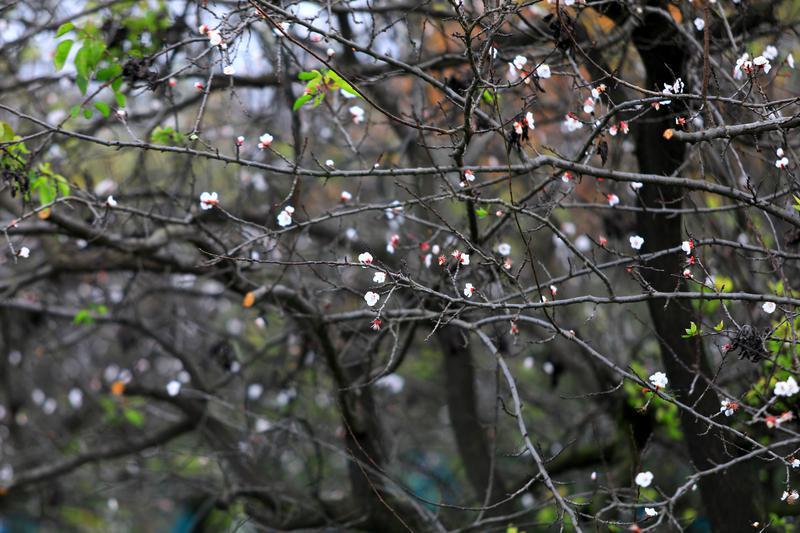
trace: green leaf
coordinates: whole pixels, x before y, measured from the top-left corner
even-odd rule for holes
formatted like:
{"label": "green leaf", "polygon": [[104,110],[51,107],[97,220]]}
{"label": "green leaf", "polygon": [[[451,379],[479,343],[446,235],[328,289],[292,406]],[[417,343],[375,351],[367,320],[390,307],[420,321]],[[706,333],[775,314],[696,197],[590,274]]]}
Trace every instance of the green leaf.
{"label": "green leaf", "polygon": [[78,311],[75,315],[73,319],[73,323],[77,325],[90,325],[94,322],[94,318],[93,318],[88,310],[85,309]]}
{"label": "green leaf", "polygon": [[89,108],[85,108],[83,111],[84,118],[88,119],[87,120],[92,118],[93,114],[92,110]]}
{"label": "green leaf", "polygon": [[480,207],[475,209],[475,213],[480,219],[484,218],[488,215],[488,211],[484,208]]}
{"label": "green leaf", "polygon": [[78,76],[88,80],[90,70],[89,63],[89,57],[90,53],[87,44],[88,40],[85,40],[83,44],[76,54],[75,59],[75,65]]}
{"label": "green leaf", "polygon": [[103,102],[95,102],[94,107],[101,113],[104,118],[108,118],[110,114],[110,109],[109,105]]}
{"label": "green leaf", "polygon": [[0,141],[4,142],[6,141],[10,141],[14,139],[14,133],[12,128],[9,124],[0,121]]}
{"label": "green leaf", "polygon": [[722,331],[722,330],[724,327],[724,322],[722,319],[718,324],[714,326],[714,330],[718,332]]}
{"label": "green leaf", "polygon": [[118,93],[123,83],[123,79],[121,77],[118,77],[112,82],[111,86],[112,90]]}
{"label": "green leaf", "polygon": [[685,334],[681,338],[687,339],[696,336],[700,335],[702,332],[698,327],[696,323],[692,321],[690,324],[690,327],[685,329]]}
{"label": "green leaf", "polygon": [[104,82],[110,80],[114,78],[122,73],[122,67],[118,63],[114,63],[109,66],[103,68],[98,71],[95,77],[96,80]]}
{"label": "green leaf", "polygon": [[121,108],[124,108],[126,105],[126,95],[121,92],[115,90],[114,94],[117,105]]}
{"label": "green leaf", "polygon": [[298,79],[305,81],[311,80],[317,78],[321,76],[320,72],[318,70],[314,70],[310,72],[303,71],[305,72],[300,72],[298,75]]}
{"label": "green leaf", "polygon": [[295,101],[293,105],[293,111],[296,111],[306,103],[310,101],[313,97],[309,94],[304,94]]}
{"label": "green leaf", "polygon": [[73,23],[71,22],[67,22],[61,25],[60,25],[56,32],[55,38],[56,36],[56,38],[60,37],[69,32],[75,27]]}
{"label": "green leaf", "polygon": [[144,415],[140,411],[130,408],[123,410],[123,414],[126,420],[131,424],[137,427],[140,427],[144,425],[145,419]]}
{"label": "green leaf", "polygon": [[314,101],[312,105],[314,108],[320,105],[324,99],[325,97],[325,93],[320,92],[314,97]]}
{"label": "green leaf", "polygon": [[84,47],[88,47],[88,54],[87,59],[90,70],[94,70],[102,58],[103,53],[106,49],[106,44],[102,41],[93,39],[93,40],[84,41]]}
{"label": "green leaf", "polygon": [[793,205],[793,207],[795,210],[800,211],[800,198],[798,197],[799,196],[793,195],[793,197],[795,201],[795,205]]}
{"label": "green leaf", "polygon": [[87,91],[88,87],[88,79],[80,74],[76,76],[76,84],[83,95],[85,95]]}
{"label": "green leaf", "polygon": [[81,107],[78,105],[73,105],[70,110],[70,114],[72,118],[76,118],[80,113]]}
{"label": "green leaf", "polygon": [[62,41],[57,45],[56,50],[54,57],[54,63],[56,70],[61,70],[63,67],[74,43],[74,41],[70,39],[65,39],[67,40]]}

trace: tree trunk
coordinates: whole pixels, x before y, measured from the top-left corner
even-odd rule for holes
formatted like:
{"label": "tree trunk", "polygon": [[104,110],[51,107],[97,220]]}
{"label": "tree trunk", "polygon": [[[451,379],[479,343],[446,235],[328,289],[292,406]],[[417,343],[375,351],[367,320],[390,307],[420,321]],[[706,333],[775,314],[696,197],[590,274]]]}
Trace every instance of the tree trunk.
{"label": "tree trunk", "polygon": [[[718,412],[720,403],[716,393],[704,386],[702,379],[695,381],[696,373],[712,376],[700,338],[682,339],[682,333],[688,325],[691,309],[672,301],[666,307],[663,301],[649,300],[649,308],[659,340],[663,363],[669,379],[669,390],[682,401],[695,407],[698,412],[708,415]],[[758,505],[758,486],[754,469],[748,464],[741,463],[715,475],[701,478],[699,486],[704,504],[714,530],[722,532],[749,531],[754,520],[764,521],[762,506]],[[654,89],[673,82],[683,71],[686,47],[672,27],[660,16],[649,13],[634,34],[634,42],[642,58],[647,74],[647,88]],[[641,172],[663,175],[671,175],[684,160],[686,150],[682,143],[666,141],[663,137],[663,131],[673,126],[673,115],[668,106],[658,112],[651,112],[636,124],[636,154]],[[736,446],[724,442],[726,437],[690,415],[682,412],[680,421],[695,469],[703,470],[732,459]],[[641,212],[637,216],[638,232],[645,240],[642,252],[679,246],[683,239],[681,216]],[[687,290],[682,275],[683,255],[676,252],[648,262],[641,272],[644,278],[656,291]],[[681,208],[684,193],[680,188],[648,185],[641,189],[641,203],[643,207],[660,208]]]}

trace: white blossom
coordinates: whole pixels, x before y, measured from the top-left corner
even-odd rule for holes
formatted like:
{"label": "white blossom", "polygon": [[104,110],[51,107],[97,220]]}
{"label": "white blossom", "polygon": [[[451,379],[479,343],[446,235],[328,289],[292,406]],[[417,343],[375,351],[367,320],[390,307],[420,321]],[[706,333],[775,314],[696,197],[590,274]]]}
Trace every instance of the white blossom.
{"label": "white blossom", "polygon": [[775,396],[790,397],[800,392],[800,387],[792,376],[790,376],[784,381],[780,381],[775,384],[774,388],[774,392]]}
{"label": "white blossom", "polygon": [[386,280],[386,273],[384,272],[375,272],[373,278],[373,282],[381,284],[385,282]]}
{"label": "white blossom", "polygon": [[368,291],[364,296],[364,299],[368,306],[372,307],[373,306],[379,301],[380,297],[380,295],[372,291]]}
{"label": "white blossom", "polygon": [[662,389],[666,387],[668,383],[668,379],[665,373],[660,371],[656,372],[649,377],[649,380],[652,385],[657,388],[662,388]]}
{"label": "white blossom", "polygon": [[202,210],[207,210],[212,208],[219,203],[218,196],[217,192],[208,193],[210,192],[203,192],[200,196],[200,206]]}
{"label": "white blossom", "polygon": [[475,286],[471,283],[465,283],[465,285],[463,291],[464,295],[468,298],[471,298],[475,291]]}
{"label": "white blossom", "polygon": [[766,302],[762,305],[762,309],[765,313],[770,314],[774,312],[775,311],[777,306],[776,306],[775,302]]}
{"label": "white blossom", "polygon": [[169,396],[173,397],[177,396],[180,392],[182,386],[181,382],[176,380],[172,380],[167,384],[166,389]]}
{"label": "white blossom", "polygon": [[536,72],[537,76],[544,79],[547,79],[551,77],[551,70],[548,64],[542,64],[537,67]]}
{"label": "white blossom", "polygon": [[270,146],[274,139],[274,137],[268,133],[263,133],[259,138],[258,148],[262,150]]}
{"label": "white blossom", "polygon": [[644,488],[648,487],[652,483],[654,476],[649,470],[644,472],[639,472],[635,477],[635,483],[639,486]]}
{"label": "white blossom", "polygon": [[361,107],[357,106],[352,106],[349,110],[354,124],[358,124],[364,121],[364,116],[365,112]]}
{"label": "white blossom", "polygon": [[703,18],[699,17],[696,17],[693,22],[695,27],[698,31],[702,31],[705,27],[705,22]]}
{"label": "white blossom", "polygon": [[640,236],[636,235],[629,237],[629,242],[631,247],[636,250],[640,250],[644,242],[644,238]]}

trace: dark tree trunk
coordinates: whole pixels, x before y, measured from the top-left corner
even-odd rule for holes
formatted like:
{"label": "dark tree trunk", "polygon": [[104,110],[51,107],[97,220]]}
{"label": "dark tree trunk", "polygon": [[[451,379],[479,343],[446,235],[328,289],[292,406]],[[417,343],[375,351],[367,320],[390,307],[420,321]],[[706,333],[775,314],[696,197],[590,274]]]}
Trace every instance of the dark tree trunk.
{"label": "dark tree trunk", "polygon": [[[698,338],[682,339],[682,333],[689,324],[691,309],[671,301],[666,307],[663,301],[650,300],[649,307],[659,342],[664,366],[669,379],[669,389],[682,401],[695,407],[698,412],[709,415],[719,411],[719,398],[714,391],[707,390],[702,379],[695,380],[696,374],[711,375],[702,342]],[[699,483],[702,498],[714,530],[721,532],[749,531],[754,521],[763,521],[763,507],[759,505],[758,486],[754,468],[747,464],[739,464],[715,475],[703,477]],[[660,15],[646,15],[643,25],[634,33],[634,42],[642,58],[647,74],[647,87],[653,89],[672,82],[682,74],[687,48],[672,27]],[[658,112],[652,112],[636,124],[637,139],[636,152],[641,172],[670,176],[684,160],[686,150],[683,144],[665,140],[662,133],[673,125],[673,115],[668,107]],[[690,415],[682,412],[681,422],[687,445],[695,468],[703,470],[732,459],[737,446],[725,442],[725,436]],[[682,217],[642,212],[637,215],[638,232],[646,240],[641,253],[679,246],[682,239]],[[687,290],[681,274],[684,267],[682,254],[669,254],[648,262],[642,272],[644,279],[658,291]],[[659,208],[681,208],[684,193],[678,188],[648,185],[641,189],[641,202],[644,207]]]}
{"label": "dark tree trunk", "polygon": [[[469,481],[479,502],[495,503],[507,496],[499,472],[492,470],[493,465],[491,447],[487,432],[480,422],[477,410],[475,388],[475,377],[471,351],[460,331],[454,327],[442,327],[437,334],[442,349],[443,366],[446,382],[447,401],[450,419],[458,450]],[[508,514],[514,510],[512,502],[498,507],[487,514],[492,515]],[[487,490],[492,491],[487,499]]]}

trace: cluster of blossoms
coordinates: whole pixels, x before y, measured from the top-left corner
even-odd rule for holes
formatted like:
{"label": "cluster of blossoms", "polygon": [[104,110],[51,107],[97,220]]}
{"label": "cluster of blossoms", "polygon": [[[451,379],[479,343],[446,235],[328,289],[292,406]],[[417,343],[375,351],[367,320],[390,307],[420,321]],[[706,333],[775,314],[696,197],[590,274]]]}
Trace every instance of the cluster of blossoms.
{"label": "cluster of blossoms", "polygon": [[629,132],[629,127],[627,121],[620,121],[618,125],[616,124],[610,126],[608,131],[611,136],[616,136],[620,130],[626,136]]}
{"label": "cluster of blossoms", "polygon": [[696,259],[694,255],[695,245],[694,240],[687,240],[682,242],[681,247],[682,251],[684,251],[688,257],[686,262],[687,266],[682,273],[683,277],[689,279],[693,277],[691,270],[688,267],[696,263]]}
{"label": "cluster of blossoms", "polygon": [[227,46],[223,39],[221,33],[217,30],[211,30],[207,24],[202,24],[198,29],[199,33],[206,36],[209,40],[209,44],[212,46],[218,46],[223,49],[227,48]]}
{"label": "cluster of blossoms", "polygon": [[574,113],[570,112],[565,116],[565,120],[563,124],[563,129],[568,132],[571,133],[580,129],[583,127],[583,123],[579,119]]}
{"label": "cluster of blossoms", "polygon": [[775,162],[776,168],[782,169],[786,169],[789,164],[789,159],[785,155],[783,148],[780,147],[776,149],[776,154],[777,158]]}
{"label": "cluster of blossoms", "polygon": [[394,254],[396,249],[399,244],[400,236],[394,233],[389,239],[386,249],[389,254]]}
{"label": "cluster of blossoms", "polygon": [[288,205],[282,210],[277,217],[277,222],[280,227],[286,227],[292,225],[292,216],[295,210],[293,206]]}
{"label": "cluster of blossoms", "polygon": [[665,373],[660,371],[656,372],[649,377],[649,380],[652,386],[657,390],[666,388],[668,383],[668,379]]}
{"label": "cluster of blossoms", "polygon": [[601,94],[603,94],[606,90],[605,84],[601,84],[596,87],[591,89],[591,96],[586,98],[583,103],[583,112],[590,115],[594,115],[596,106],[600,99]]}
{"label": "cluster of blossoms", "polygon": [[768,58],[763,55],[758,56],[751,60],[749,53],[745,53],[737,59],[733,74],[735,79],[740,80],[746,75],[757,73],[760,69],[766,74],[768,74],[772,67]]}
{"label": "cluster of blossoms", "polygon": [[[509,78],[512,82],[517,80],[522,76],[524,83],[529,84],[530,80],[531,71],[526,68],[528,61],[526,57],[519,55],[518,54],[512,62],[508,63],[509,71]],[[537,77],[543,79],[548,79],[553,75],[548,64],[542,63],[536,67],[535,72]]]}
{"label": "cluster of blossoms", "polygon": [[765,423],[769,429],[779,427],[782,423],[790,421],[794,418],[793,414],[789,411],[787,411],[778,416],[778,417],[771,415],[766,416]]}
{"label": "cluster of blossoms", "polygon": [[464,179],[459,183],[462,188],[467,186],[468,184],[469,183],[474,181],[475,180],[475,176],[473,172],[468,169],[464,171],[463,175]]}
{"label": "cluster of blossoms", "polygon": [[725,399],[721,401],[720,412],[724,414],[729,417],[733,415],[739,407],[738,403],[732,400]]}
{"label": "cluster of blossoms", "polygon": [[[380,294],[371,290],[364,293],[364,300],[369,307],[372,307],[376,305],[380,299]],[[373,264],[374,258],[370,252],[363,252],[357,256],[358,261],[362,266],[362,268]],[[374,283],[381,284],[385,283],[387,278],[386,272],[379,271],[374,273],[372,280]],[[372,330],[379,330],[382,324],[381,318],[377,317],[371,321],[370,326]]]}
{"label": "cluster of blossoms", "polygon": [[780,381],[775,384],[774,388],[774,392],[775,396],[784,397],[790,397],[800,392],[800,387],[794,378],[790,376],[784,381]]}

